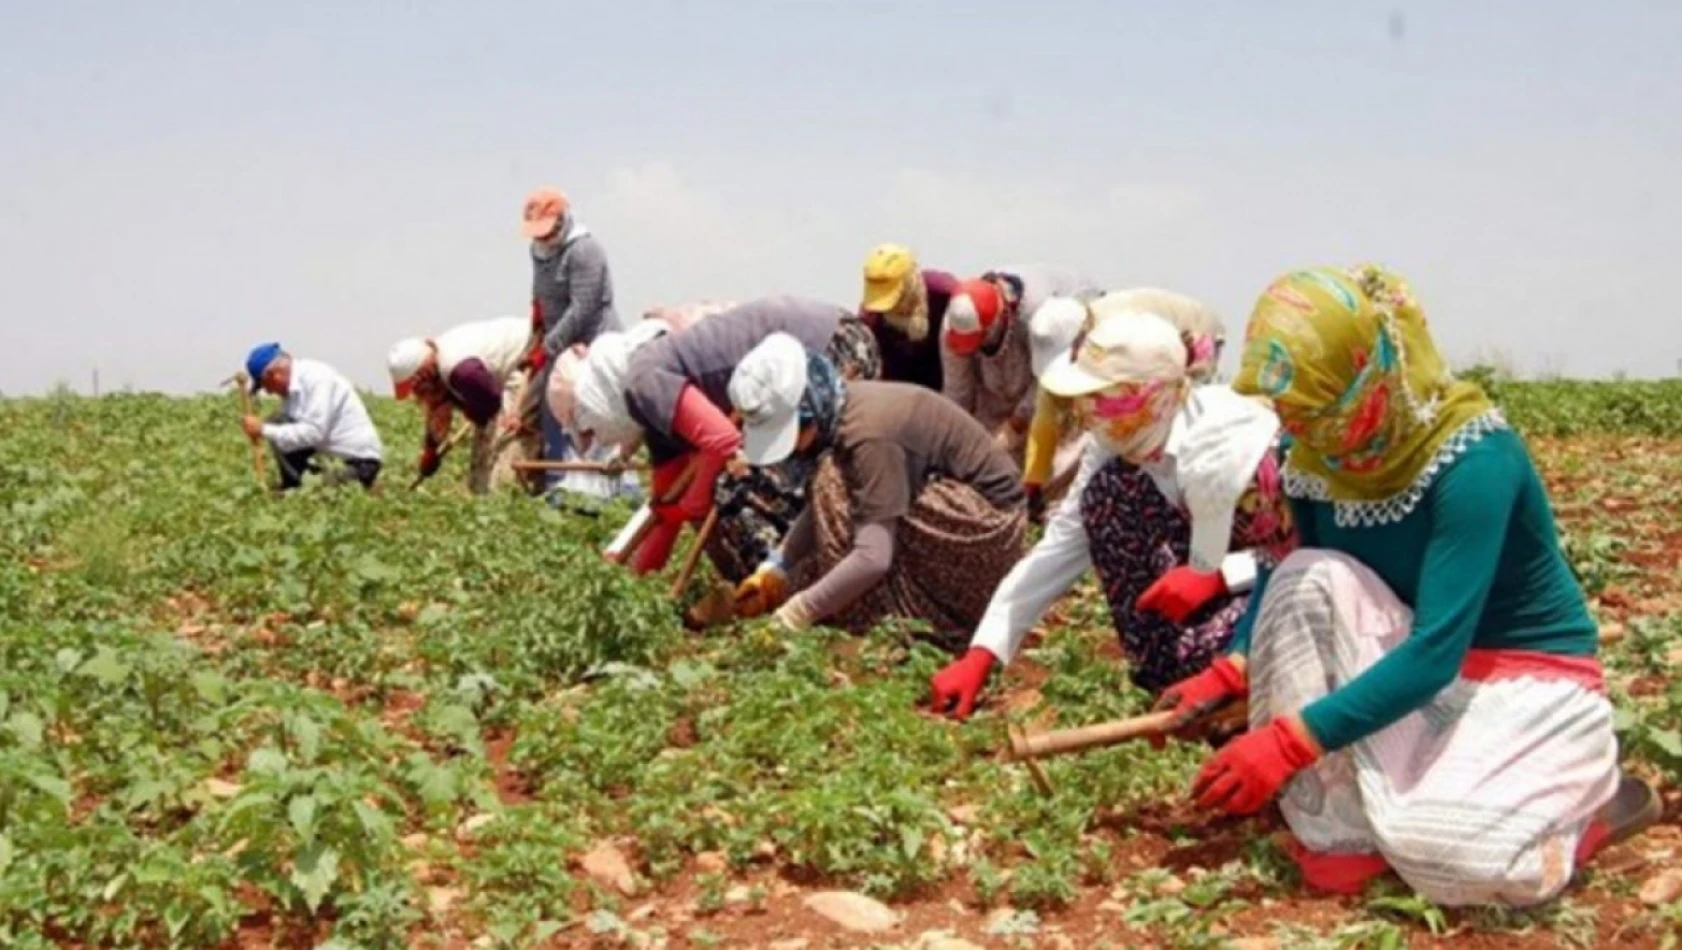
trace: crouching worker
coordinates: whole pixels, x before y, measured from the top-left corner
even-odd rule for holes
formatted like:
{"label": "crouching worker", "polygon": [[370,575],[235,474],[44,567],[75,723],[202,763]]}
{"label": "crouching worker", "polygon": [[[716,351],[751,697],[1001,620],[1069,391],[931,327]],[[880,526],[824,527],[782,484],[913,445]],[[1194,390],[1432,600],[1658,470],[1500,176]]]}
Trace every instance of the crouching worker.
{"label": "crouching worker", "polygon": [[[449,437],[454,411],[460,409],[474,427],[469,476],[470,490],[479,495],[489,490],[498,455],[519,436],[519,391],[525,383],[524,364],[531,334],[527,321],[515,316],[459,325],[433,339],[410,338],[397,342],[388,353],[388,366],[397,399],[415,398],[425,416],[425,437],[418,467],[422,479],[432,477],[441,463],[441,449]],[[538,447],[534,438],[528,451],[535,456]]]}
{"label": "crouching worker", "polygon": [[739,581],[776,546],[804,503],[799,487],[785,470],[763,470],[744,476],[725,471],[741,444],[728,391],[731,374],[747,353],[773,332],[789,334],[812,352],[825,352],[851,374],[874,376],[880,364],[868,328],[837,306],[783,295],[752,301],[706,318],[681,331],[667,334],[663,321],[643,320],[628,333],[595,345],[585,359],[573,389],[573,426],[580,434],[609,435],[616,441],[645,441],[654,467],[651,482],[655,523],[632,554],[629,564],[640,574],[663,568],[685,524],[702,522],[717,503],[720,517],[706,549],[722,576]]}
{"label": "crouching worker", "polygon": [[[243,427],[248,439],[266,439],[277,462],[280,490],[297,489],[305,472],[319,472],[327,484],[339,484],[353,479],[372,489],[381,469],[382,442],[353,384],[330,366],[314,360],[293,358],[276,343],[266,343],[253,348],[245,362],[253,393],[264,391],[285,399],[282,408],[265,421],[253,415],[244,416]],[[342,465],[323,470],[316,457],[323,454],[342,461]]]}
{"label": "crouching worker", "polygon": [[1248,694],[1250,730],[1210,757],[1192,789],[1200,805],[1234,814],[1256,812],[1276,796],[1295,839],[1290,849],[1309,884],[1348,893],[1388,867],[1422,895],[1442,905],[1533,904],[1554,897],[1595,851],[1652,823],[1659,808],[1654,790],[1621,771],[1592,620],[1560,548],[1547,494],[1522,441],[1478,387],[1449,375],[1407,284],[1386,270],[1367,267],[1298,271],[1272,284],[1254,309],[1236,389],[1271,397],[1293,441],[1282,482],[1297,512],[1302,548],[1260,577],[1227,661],[1171,690],[1172,703],[1189,717],[1235,694]]}
{"label": "crouching worker", "polygon": [[[1072,352],[1053,361],[1041,383],[1072,403],[1073,413],[1087,424],[1092,439],[1071,493],[1060,503],[1039,543],[999,585],[966,655],[936,675],[931,685],[935,709],[961,719],[970,713],[992,667],[1011,660],[1031,627],[1091,567],[1095,569],[1134,682],[1152,694],[1205,667],[1227,649],[1260,558],[1282,556],[1295,538],[1276,475],[1278,419],[1267,407],[1219,385],[1194,385],[1204,348],[1154,312],[1107,310]],[[1225,516],[1195,517],[1208,510]]]}
{"label": "crouching worker", "polygon": [[1027,528],[1018,471],[981,424],[939,393],[910,384],[843,380],[827,358],[809,353],[787,334],[774,334],[741,361],[730,382],[731,399],[744,421],[743,453],[751,465],[775,465],[794,455],[817,460],[806,490],[807,505],[780,547],[737,591],[738,616],[753,616],[774,610],[783,627],[800,630],[819,622],[859,632],[890,616],[929,621],[942,645],[952,650],[964,642],[986,605],[987,593],[1018,559]]}

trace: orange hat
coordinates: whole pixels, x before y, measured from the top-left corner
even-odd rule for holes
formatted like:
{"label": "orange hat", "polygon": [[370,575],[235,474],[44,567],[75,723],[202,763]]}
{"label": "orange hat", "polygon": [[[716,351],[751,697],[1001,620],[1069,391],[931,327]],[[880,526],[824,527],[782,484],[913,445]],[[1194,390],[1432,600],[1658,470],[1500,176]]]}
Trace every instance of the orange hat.
{"label": "orange hat", "polygon": [[983,344],[988,332],[997,320],[1002,310],[1001,293],[992,282],[982,279],[972,279],[961,282],[959,293],[952,298],[945,314],[943,327],[947,346],[955,354],[965,356],[975,353]]}
{"label": "orange hat", "polygon": [[565,194],[553,187],[540,187],[527,196],[524,204],[522,229],[526,237],[536,240],[546,237],[554,232],[569,208],[569,201]]}

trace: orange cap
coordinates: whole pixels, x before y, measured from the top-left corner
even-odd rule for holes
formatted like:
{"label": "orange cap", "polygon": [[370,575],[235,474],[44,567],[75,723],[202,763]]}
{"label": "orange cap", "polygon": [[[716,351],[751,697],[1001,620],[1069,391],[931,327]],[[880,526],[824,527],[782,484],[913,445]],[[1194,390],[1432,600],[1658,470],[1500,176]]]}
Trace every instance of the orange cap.
{"label": "orange cap", "polygon": [[971,279],[962,282],[958,292],[950,302],[943,323],[947,346],[957,355],[971,355],[981,347],[989,330],[998,319],[1002,306],[1001,296],[995,284],[983,279]]}
{"label": "orange cap", "polygon": [[560,190],[550,187],[540,187],[529,194],[524,203],[522,228],[525,236],[534,240],[549,236],[556,230],[569,207],[569,200]]}

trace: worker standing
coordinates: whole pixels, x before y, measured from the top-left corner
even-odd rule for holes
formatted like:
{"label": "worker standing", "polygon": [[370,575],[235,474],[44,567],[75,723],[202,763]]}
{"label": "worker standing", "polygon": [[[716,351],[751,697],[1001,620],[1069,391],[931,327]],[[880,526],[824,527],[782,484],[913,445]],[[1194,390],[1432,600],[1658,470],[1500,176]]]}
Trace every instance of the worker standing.
{"label": "worker standing", "polygon": [[[622,329],[614,307],[613,283],[606,254],[590,230],[579,221],[566,195],[555,188],[538,188],[527,197],[523,212],[523,233],[529,238],[533,270],[532,335],[535,341],[528,361],[538,379],[522,403],[522,419],[538,418],[544,442],[544,458],[558,462],[585,459],[548,408],[544,395],[553,363],[560,354],[576,344],[590,345],[601,332]],[[556,491],[598,500],[613,496],[615,483],[584,472],[546,473],[541,486],[557,501]]]}

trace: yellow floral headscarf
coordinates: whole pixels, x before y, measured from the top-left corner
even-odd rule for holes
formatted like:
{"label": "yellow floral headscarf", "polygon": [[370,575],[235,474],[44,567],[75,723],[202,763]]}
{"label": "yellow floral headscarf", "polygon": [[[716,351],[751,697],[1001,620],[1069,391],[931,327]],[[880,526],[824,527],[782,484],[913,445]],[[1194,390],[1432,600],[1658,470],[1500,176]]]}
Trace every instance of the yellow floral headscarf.
{"label": "yellow floral headscarf", "polygon": [[1323,268],[1296,271],[1274,282],[1259,300],[1249,321],[1242,364],[1233,388],[1273,399],[1285,429],[1294,437],[1288,465],[1297,472],[1324,483],[1327,500],[1338,502],[1385,500],[1407,493],[1431,466],[1441,447],[1471,422],[1491,414],[1492,405],[1478,386],[1454,379],[1429,336],[1424,315],[1402,278],[1374,264],[1349,269]]}

